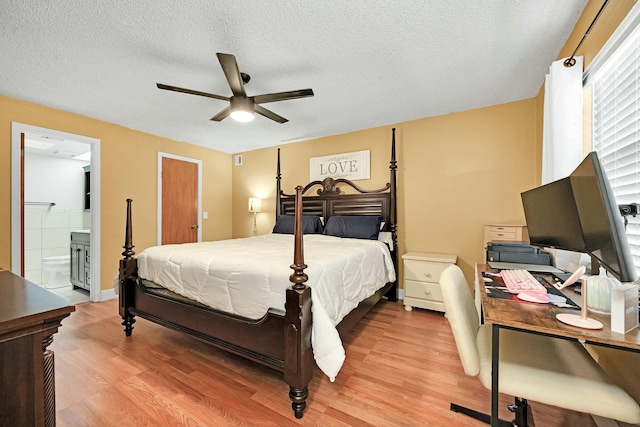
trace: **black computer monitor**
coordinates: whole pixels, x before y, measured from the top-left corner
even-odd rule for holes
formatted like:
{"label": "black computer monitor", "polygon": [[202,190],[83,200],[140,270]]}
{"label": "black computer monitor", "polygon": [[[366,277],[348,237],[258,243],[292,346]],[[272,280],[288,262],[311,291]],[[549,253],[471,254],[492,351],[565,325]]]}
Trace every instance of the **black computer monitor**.
{"label": "black computer monitor", "polygon": [[522,201],[531,244],[538,246],[549,247],[590,254],[606,269],[623,283],[636,280],[637,274],[628,243],[621,215],[608,180],[596,153],[592,151],[570,176],[522,193]]}

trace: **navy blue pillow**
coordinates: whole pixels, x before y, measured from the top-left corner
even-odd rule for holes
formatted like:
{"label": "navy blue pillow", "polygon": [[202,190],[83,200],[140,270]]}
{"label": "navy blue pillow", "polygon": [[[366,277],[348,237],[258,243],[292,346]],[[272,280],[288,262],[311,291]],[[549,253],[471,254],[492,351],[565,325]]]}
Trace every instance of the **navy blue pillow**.
{"label": "navy blue pillow", "polygon": [[[273,229],[273,233],[286,234],[294,234],[295,224],[295,216],[291,215],[281,215],[278,219]],[[323,234],[323,225],[319,216],[303,215],[303,234]]]}
{"label": "navy blue pillow", "polygon": [[339,237],[367,239],[376,240],[378,237],[383,218],[382,216],[363,215],[365,216],[330,216],[324,229],[324,234]]}

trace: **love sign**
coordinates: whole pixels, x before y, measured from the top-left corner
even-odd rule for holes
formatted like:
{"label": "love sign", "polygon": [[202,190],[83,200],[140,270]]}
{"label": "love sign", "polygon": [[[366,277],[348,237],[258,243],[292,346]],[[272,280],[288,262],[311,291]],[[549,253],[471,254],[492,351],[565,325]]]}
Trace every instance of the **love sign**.
{"label": "love sign", "polygon": [[310,158],[310,181],[321,181],[325,178],[330,177],[336,179],[343,178],[351,180],[370,179],[370,150],[364,150],[362,151]]}

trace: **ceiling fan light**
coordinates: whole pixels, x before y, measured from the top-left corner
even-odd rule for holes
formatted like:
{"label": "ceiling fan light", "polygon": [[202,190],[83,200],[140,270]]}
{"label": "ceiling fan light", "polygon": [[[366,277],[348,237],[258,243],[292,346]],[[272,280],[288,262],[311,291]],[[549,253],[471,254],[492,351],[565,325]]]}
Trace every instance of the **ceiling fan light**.
{"label": "ceiling fan light", "polygon": [[231,117],[235,120],[241,122],[248,122],[254,119],[255,107],[253,101],[245,97],[235,96],[230,99],[231,111]]}
{"label": "ceiling fan light", "polygon": [[249,122],[253,120],[255,115],[251,112],[243,110],[236,110],[231,112],[230,116],[235,120],[239,122]]}

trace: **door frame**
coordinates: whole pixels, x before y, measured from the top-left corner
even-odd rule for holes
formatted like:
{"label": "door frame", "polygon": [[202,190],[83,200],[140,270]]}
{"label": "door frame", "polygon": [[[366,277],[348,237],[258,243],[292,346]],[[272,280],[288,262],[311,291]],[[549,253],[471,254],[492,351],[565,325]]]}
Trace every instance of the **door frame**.
{"label": "door frame", "polygon": [[163,158],[167,158],[198,164],[198,177],[197,202],[198,206],[197,231],[197,242],[202,242],[202,161],[200,160],[163,152],[158,152],[158,180],[157,178],[158,185],[157,189],[158,195],[157,216],[158,220],[157,227],[157,244],[158,246],[162,245],[162,162]]}
{"label": "door frame", "polygon": [[27,133],[49,136],[60,139],[66,139],[89,144],[91,152],[91,181],[90,186],[91,220],[90,255],[91,259],[90,288],[90,301],[95,302],[105,299],[112,298],[113,291],[105,291],[104,299],[101,292],[100,279],[100,199],[100,139],[16,122],[11,122],[12,127],[11,148],[11,270],[20,276],[20,265],[21,259],[24,255],[20,235],[22,224],[20,212],[21,199],[20,194],[21,189],[20,134]]}

